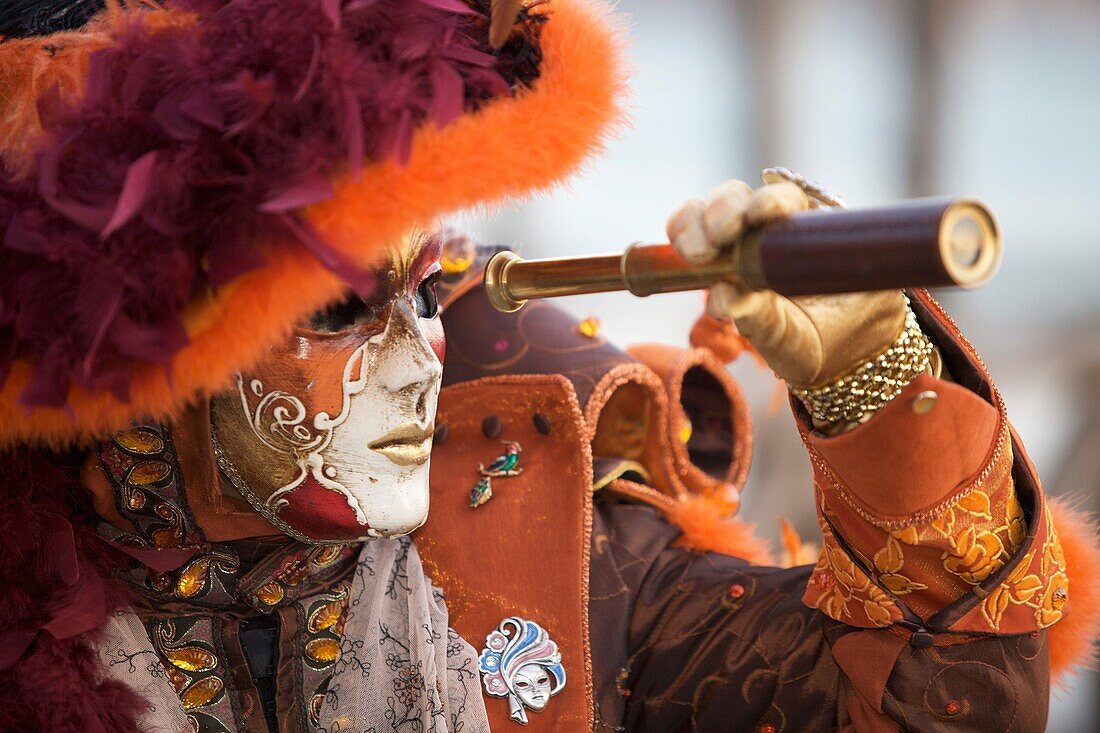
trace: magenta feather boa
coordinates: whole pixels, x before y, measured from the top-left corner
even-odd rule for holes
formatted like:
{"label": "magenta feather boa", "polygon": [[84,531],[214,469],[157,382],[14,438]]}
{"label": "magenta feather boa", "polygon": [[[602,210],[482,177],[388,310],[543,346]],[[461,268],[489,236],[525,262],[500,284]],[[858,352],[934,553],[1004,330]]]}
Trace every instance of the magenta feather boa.
{"label": "magenta feather boa", "polygon": [[79,481],[77,466],[69,456],[27,451],[0,454],[0,598],[0,731],[67,733],[137,733],[137,713],[147,704],[134,691],[102,674],[101,663],[87,640],[107,618],[108,611],[130,593],[114,575],[127,559],[95,535],[96,521]]}

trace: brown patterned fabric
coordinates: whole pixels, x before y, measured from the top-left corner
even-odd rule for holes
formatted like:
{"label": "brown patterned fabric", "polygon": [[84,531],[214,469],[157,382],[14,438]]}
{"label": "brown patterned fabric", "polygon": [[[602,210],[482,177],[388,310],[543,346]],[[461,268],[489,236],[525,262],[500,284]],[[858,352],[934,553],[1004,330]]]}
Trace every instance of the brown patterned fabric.
{"label": "brown patterned fabric", "polygon": [[[930,646],[905,629],[862,631],[834,621],[801,603],[801,595],[813,568],[806,566],[785,570],[755,566],[728,556],[695,553],[669,544],[678,534],[654,509],[601,499],[597,503],[593,539],[590,612],[598,730],[657,731],[1041,731],[1045,725],[1048,694],[1046,632],[988,637],[950,634],[929,635]],[[855,637],[886,634],[885,643]]]}

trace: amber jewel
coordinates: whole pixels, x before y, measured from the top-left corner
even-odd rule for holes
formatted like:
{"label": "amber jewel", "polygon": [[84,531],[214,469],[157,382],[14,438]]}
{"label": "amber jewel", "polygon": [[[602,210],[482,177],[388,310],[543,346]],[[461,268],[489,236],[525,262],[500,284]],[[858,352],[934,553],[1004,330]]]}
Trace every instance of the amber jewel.
{"label": "amber jewel", "polygon": [[128,474],[127,479],[131,485],[146,486],[160,482],[166,478],[170,471],[170,467],[165,463],[161,461],[144,461],[135,465]]}
{"label": "amber jewel", "polygon": [[217,660],[212,652],[197,646],[187,646],[178,648],[166,650],[165,654],[170,663],[183,670],[190,672],[202,672],[211,670],[216,666]]}
{"label": "amber jewel", "polygon": [[332,627],[338,622],[345,611],[347,601],[344,599],[340,599],[325,604],[315,610],[311,615],[308,622],[308,628],[311,633],[315,633]]}
{"label": "amber jewel", "polygon": [[114,442],[129,452],[149,455],[161,453],[164,448],[164,441],[152,431],[145,429],[137,428],[119,433],[114,437]]}
{"label": "amber jewel", "polygon": [[201,679],[191,686],[180,696],[184,710],[190,710],[207,705],[215,699],[223,689],[224,684],[220,678],[212,676]]}
{"label": "amber jewel", "polygon": [[256,590],[255,595],[261,602],[267,605],[274,605],[281,601],[285,596],[282,586],[274,582],[269,582]]}
{"label": "amber jewel", "polygon": [[315,639],[307,643],[306,648],[306,654],[315,661],[322,663],[328,663],[335,662],[338,658],[340,654],[340,644],[334,639],[325,638],[323,639]]}
{"label": "amber jewel", "polygon": [[190,598],[199,593],[205,585],[209,569],[210,558],[200,558],[192,563],[181,573],[176,585],[176,595],[183,598]]}

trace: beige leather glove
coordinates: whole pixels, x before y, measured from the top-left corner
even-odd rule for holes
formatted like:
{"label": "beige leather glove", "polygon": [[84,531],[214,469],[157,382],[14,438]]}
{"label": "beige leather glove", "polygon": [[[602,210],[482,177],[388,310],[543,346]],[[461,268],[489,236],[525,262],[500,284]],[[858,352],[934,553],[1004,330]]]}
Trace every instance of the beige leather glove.
{"label": "beige leather glove", "polygon": [[[707,312],[718,318],[732,318],[741,334],[751,343],[777,375],[793,387],[817,387],[835,381],[863,361],[884,351],[899,336],[907,313],[902,292],[896,290],[842,295],[787,298],[769,290],[753,290],[723,282],[710,289]],[[669,218],[667,228],[669,239],[682,255],[695,263],[713,260],[719,252],[735,243],[745,230],[811,207],[803,190],[791,182],[772,183],[753,191],[747,183],[731,180],[717,187],[705,200],[687,200]]]}

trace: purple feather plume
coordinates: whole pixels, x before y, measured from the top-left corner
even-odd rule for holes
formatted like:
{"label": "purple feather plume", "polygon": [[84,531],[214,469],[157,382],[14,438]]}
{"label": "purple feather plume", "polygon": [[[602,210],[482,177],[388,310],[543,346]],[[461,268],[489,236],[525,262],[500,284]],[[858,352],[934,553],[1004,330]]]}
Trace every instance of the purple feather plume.
{"label": "purple feather plume", "polygon": [[262,234],[293,235],[298,243],[360,292],[371,289],[371,279],[337,254],[296,213],[300,207],[332,197],[331,181],[380,159],[408,160],[414,129],[428,122],[443,126],[483,103],[533,81],[538,72],[537,18],[523,16],[524,31],[494,56],[488,44],[488,0],[176,0],[170,4],[204,17],[194,28],[151,34],[138,23],[121,33],[115,46],[92,55],[84,98],[76,107],[64,107],[52,93],[39,100],[44,134],[33,175],[18,177],[0,170],[0,385],[15,358],[32,363],[35,376],[20,398],[26,405],[64,406],[71,385],[108,390],[125,399],[135,365],[168,362],[188,341],[180,316],[194,293],[225,283],[263,263]]}

